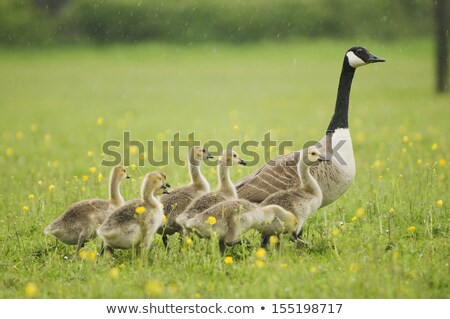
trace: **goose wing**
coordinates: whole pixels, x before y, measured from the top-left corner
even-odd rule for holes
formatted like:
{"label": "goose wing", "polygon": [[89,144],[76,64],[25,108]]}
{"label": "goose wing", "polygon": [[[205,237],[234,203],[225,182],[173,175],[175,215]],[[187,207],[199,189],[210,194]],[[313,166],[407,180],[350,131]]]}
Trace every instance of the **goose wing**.
{"label": "goose wing", "polygon": [[264,165],[254,173],[242,179],[236,184],[236,188],[239,198],[243,198],[253,202],[261,202],[268,196],[281,190],[285,190],[293,187],[300,183],[297,171],[297,166],[300,156],[300,152],[293,152],[286,155],[280,155]]}

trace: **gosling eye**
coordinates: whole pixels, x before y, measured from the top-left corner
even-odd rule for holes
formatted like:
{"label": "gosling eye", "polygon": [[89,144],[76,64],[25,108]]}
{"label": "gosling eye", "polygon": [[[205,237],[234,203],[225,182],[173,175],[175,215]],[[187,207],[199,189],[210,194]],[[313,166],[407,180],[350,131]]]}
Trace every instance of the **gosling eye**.
{"label": "gosling eye", "polygon": [[206,153],[206,150],[204,149],[201,151],[204,153]]}
{"label": "gosling eye", "polygon": [[313,155],[316,155],[316,153],[314,152],[310,153]]}
{"label": "gosling eye", "polygon": [[236,158],[238,156],[235,154],[232,156]]}

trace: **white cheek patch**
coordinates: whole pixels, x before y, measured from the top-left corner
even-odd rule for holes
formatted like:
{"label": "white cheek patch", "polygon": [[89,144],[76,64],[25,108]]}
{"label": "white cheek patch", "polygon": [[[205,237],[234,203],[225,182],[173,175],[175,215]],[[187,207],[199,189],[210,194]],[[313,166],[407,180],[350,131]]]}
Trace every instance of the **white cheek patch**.
{"label": "white cheek patch", "polygon": [[346,55],[348,59],[349,63],[351,67],[356,68],[358,67],[367,64],[362,59],[357,56],[351,51],[348,51]]}

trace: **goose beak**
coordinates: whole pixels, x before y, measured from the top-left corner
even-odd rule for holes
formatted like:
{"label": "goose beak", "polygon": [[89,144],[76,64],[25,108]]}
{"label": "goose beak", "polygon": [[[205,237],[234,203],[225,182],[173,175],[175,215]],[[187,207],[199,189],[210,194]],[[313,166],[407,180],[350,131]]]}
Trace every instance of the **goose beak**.
{"label": "goose beak", "polygon": [[367,60],[367,63],[374,63],[381,62],[385,62],[385,59],[381,58],[378,57],[369,52],[369,56]]}
{"label": "goose beak", "polygon": [[206,157],[207,159],[211,159],[214,158],[209,152]]}
{"label": "goose beak", "polygon": [[241,165],[246,166],[247,164],[244,160],[240,159],[239,158],[238,164]]}

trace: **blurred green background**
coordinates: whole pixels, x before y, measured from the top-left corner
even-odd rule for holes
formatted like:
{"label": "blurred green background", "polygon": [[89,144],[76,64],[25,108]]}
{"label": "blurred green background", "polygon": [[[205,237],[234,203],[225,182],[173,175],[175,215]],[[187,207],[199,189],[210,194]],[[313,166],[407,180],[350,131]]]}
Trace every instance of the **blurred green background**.
{"label": "blurred green background", "polygon": [[241,43],[264,40],[283,40],[302,37],[314,38],[321,37],[365,39],[367,36],[374,40],[394,40],[415,37],[427,37],[433,33],[433,9],[434,1],[412,0],[367,0],[363,1],[307,0],[234,0],[228,1],[216,0],[24,0],[1,0],[0,5],[0,45],[42,45],[68,43],[109,43],[120,42],[133,43],[150,40],[186,43],[194,43],[208,41],[222,41],[234,43]]}

